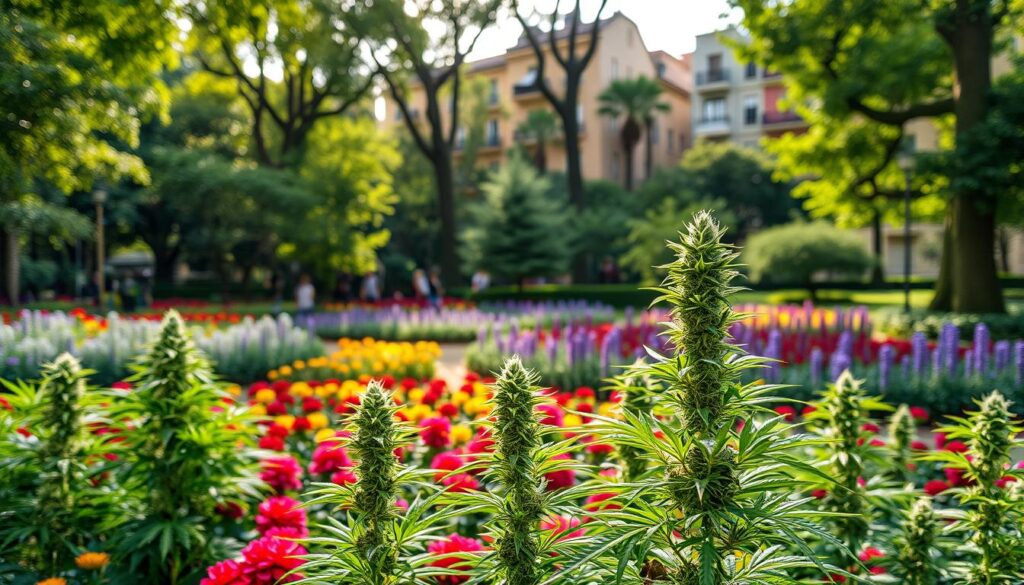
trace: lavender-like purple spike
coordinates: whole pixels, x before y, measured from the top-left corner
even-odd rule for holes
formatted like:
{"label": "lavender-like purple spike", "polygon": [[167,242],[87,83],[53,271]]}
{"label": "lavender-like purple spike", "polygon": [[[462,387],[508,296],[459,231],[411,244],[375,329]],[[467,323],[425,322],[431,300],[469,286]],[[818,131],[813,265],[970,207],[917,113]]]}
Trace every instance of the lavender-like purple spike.
{"label": "lavender-like purple spike", "polygon": [[990,337],[989,328],[983,323],[979,322],[975,327],[973,345],[972,350],[974,354],[974,364],[976,371],[980,376],[984,376],[987,371]]}
{"label": "lavender-like purple spike", "polygon": [[1024,385],[1024,340],[1016,340],[1014,346],[1015,383],[1019,387]]}
{"label": "lavender-like purple spike", "polygon": [[1007,340],[1000,340],[995,343],[993,349],[994,366],[991,374],[993,377],[1002,373],[1009,363],[1010,361],[1010,342]]}
{"label": "lavender-like purple spike", "polygon": [[927,344],[927,336],[922,332],[918,331],[913,334],[911,340],[911,354],[913,375],[919,377],[924,374],[928,358],[929,351]]}
{"label": "lavender-like purple spike", "polygon": [[811,387],[816,389],[820,387],[821,383],[821,377],[824,361],[824,353],[820,347],[814,347],[811,351],[809,363],[810,363],[810,369]]}
{"label": "lavender-like purple spike", "polygon": [[879,352],[879,390],[884,392],[888,388],[890,375],[895,356],[895,351],[891,345],[886,344],[882,346]]}

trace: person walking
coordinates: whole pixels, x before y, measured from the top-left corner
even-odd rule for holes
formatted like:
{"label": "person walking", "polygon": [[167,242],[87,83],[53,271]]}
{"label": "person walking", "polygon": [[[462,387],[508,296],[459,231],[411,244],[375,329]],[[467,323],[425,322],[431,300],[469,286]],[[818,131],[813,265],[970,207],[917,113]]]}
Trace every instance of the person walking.
{"label": "person walking", "polygon": [[312,314],[315,308],[315,288],[309,275],[304,273],[300,277],[295,293],[296,298],[297,310],[297,320],[307,320]]}

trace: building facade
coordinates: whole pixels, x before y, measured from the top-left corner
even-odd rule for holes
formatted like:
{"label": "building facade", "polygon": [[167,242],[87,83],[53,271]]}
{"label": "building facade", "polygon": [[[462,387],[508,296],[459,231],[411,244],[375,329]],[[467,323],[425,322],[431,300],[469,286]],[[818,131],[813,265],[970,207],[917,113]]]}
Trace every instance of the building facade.
{"label": "building facade", "polygon": [[[581,123],[579,137],[582,173],[585,179],[603,179],[620,182],[624,181],[625,153],[620,145],[619,132],[622,121],[600,116],[598,95],[614,80],[645,76],[659,81],[663,89],[662,100],[669,105],[669,111],[657,113],[651,135],[653,167],[677,165],[685,148],[692,144],[690,109],[692,74],[688,57],[675,57],[661,51],[648,51],[635,23],[619,12],[600,22],[598,47],[581,80],[577,116]],[[525,36],[521,36],[518,42],[503,54],[469,63],[466,68],[466,81],[483,79],[487,85],[489,111],[485,127],[483,145],[476,154],[478,166],[496,166],[504,161],[513,147],[518,145],[530,152],[537,146],[516,131],[533,109],[550,109],[550,105],[536,86],[537,64],[534,52]],[[551,53],[547,33],[543,33],[542,44],[546,53],[545,75],[550,86],[557,95],[565,83],[557,77],[564,73]],[[563,136],[558,131],[546,151],[548,170],[565,171],[566,163]],[[400,110],[389,96],[385,96],[383,127],[400,131],[404,124]],[[408,88],[411,115],[415,117],[425,106],[425,97],[417,83]],[[645,138],[634,151],[634,175],[637,180],[644,180]],[[580,56],[588,47],[593,23],[579,24],[576,51]],[[567,23],[554,32],[556,42],[563,54],[568,47]],[[464,135],[464,129],[459,128],[456,135]]]}
{"label": "building facade", "polygon": [[737,60],[733,49],[725,39],[742,41],[743,37],[734,27],[697,36],[695,51],[692,55],[692,66],[694,71],[693,116],[693,135],[698,140],[727,141],[758,149],[761,138],[778,136],[787,132],[803,132],[807,124],[794,112],[785,107],[786,90],[781,76],[751,63],[743,63]]}

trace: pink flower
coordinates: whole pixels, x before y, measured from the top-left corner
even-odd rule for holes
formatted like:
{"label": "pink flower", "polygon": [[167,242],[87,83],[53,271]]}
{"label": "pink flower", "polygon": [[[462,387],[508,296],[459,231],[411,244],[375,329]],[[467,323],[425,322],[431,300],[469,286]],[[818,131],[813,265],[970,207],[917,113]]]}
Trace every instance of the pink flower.
{"label": "pink flower", "polygon": [[479,483],[477,479],[471,475],[463,473],[443,478],[442,483],[448,491],[455,493],[473,491],[479,489]]}
{"label": "pink flower", "polygon": [[930,480],[924,484],[924,492],[933,497],[949,489],[950,487],[947,483],[941,480]]}
{"label": "pink flower", "polygon": [[351,469],[340,469],[333,473],[330,478],[331,482],[340,485],[354,484],[359,480]]}
{"label": "pink flower", "polygon": [[317,446],[312,455],[312,460],[309,466],[309,472],[313,474],[330,473],[346,467],[352,467],[353,463],[344,447],[338,441],[328,439]]}
{"label": "pink flower", "polygon": [[224,560],[212,566],[207,569],[207,576],[200,581],[200,585],[249,585],[250,581],[244,576],[244,566],[233,560]]}
{"label": "pink flower", "polygon": [[539,404],[536,409],[544,415],[540,421],[542,425],[546,425],[558,427],[564,426],[564,412],[558,405],[552,404]]}
{"label": "pink flower", "polygon": [[298,543],[286,539],[272,536],[265,536],[251,542],[243,549],[242,554],[245,560],[244,574],[249,580],[249,585],[275,585],[281,583],[292,583],[300,580],[304,577],[299,573],[292,573],[285,578],[286,574],[302,565],[303,561],[300,557],[308,552]]}
{"label": "pink flower", "polygon": [[423,420],[420,424],[420,436],[426,446],[436,449],[441,449],[447,447],[450,441],[451,422],[448,418],[442,417],[434,417]]}
{"label": "pink flower", "polygon": [[446,476],[448,472],[456,470],[462,467],[465,461],[458,451],[446,451],[438,454],[433,458],[430,465],[432,469],[437,470],[434,476],[435,481],[440,482]]}
{"label": "pink flower", "polygon": [[303,538],[306,534],[307,517],[299,502],[287,496],[272,496],[259,505],[255,519],[257,530],[261,533],[265,533],[272,528],[295,528]]}
{"label": "pink flower", "polygon": [[[453,534],[446,539],[432,542],[428,547],[428,552],[432,555],[447,555],[457,553],[470,553],[484,550],[482,543],[475,539],[466,537],[457,534]],[[439,558],[431,562],[431,566],[463,571],[471,567],[465,560],[454,556]],[[445,575],[436,577],[438,585],[458,585],[467,581],[470,576],[454,575]]]}
{"label": "pink flower", "polygon": [[576,529],[581,523],[580,519],[559,515],[551,516],[541,522],[540,527],[541,531],[550,531],[554,533],[558,540],[568,539],[582,537],[586,531],[582,528]]}
{"label": "pink flower", "polygon": [[609,455],[614,451],[614,447],[611,444],[594,442],[589,442],[585,449],[588,453],[602,455]]}
{"label": "pink flower", "polygon": [[291,490],[298,490],[302,488],[301,476],[302,470],[297,461],[291,456],[270,457],[262,462],[263,469],[259,477],[279,493]]}

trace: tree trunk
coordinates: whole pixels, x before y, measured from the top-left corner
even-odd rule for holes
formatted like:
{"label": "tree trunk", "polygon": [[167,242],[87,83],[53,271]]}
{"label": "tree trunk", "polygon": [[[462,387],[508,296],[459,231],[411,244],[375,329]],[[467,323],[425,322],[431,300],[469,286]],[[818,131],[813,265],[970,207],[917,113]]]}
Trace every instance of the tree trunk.
{"label": "tree trunk", "polygon": [[999,251],[999,255],[1000,261],[999,266],[999,270],[1004,273],[1009,273],[1010,271],[1009,258],[1009,234],[1005,228],[999,228],[997,231],[997,243]]}
{"label": "tree trunk", "polygon": [[653,129],[653,119],[648,119],[645,123],[645,173],[644,177],[645,181],[650,179],[653,173],[653,137],[652,133]]}
{"label": "tree trunk", "polygon": [[876,207],[873,211],[871,228],[872,232],[872,251],[874,259],[874,264],[871,273],[871,283],[875,285],[882,285],[885,281],[883,250],[882,233],[882,216],[880,211]]}
{"label": "tree trunk", "polygon": [[12,306],[16,307],[20,306],[20,242],[18,236],[18,231],[14,226],[9,226],[4,230],[5,273],[6,291],[9,301]]}
{"label": "tree trunk", "polygon": [[534,162],[537,169],[540,174],[545,174],[547,171],[547,162],[546,145],[545,141],[538,139],[535,152]]}
{"label": "tree trunk", "polygon": [[[575,106],[577,102],[576,90],[567,88],[566,100],[564,106],[573,108],[569,116],[563,115],[562,118],[565,135],[565,145],[567,177],[570,201],[579,212],[585,208],[585,189],[582,174],[578,137],[579,129],[579,124],[575,114]],[[570,102],[569,95],[573,96]]]}
{"label": "tree trunk", "polygon": [[[984,191],[965,189],[953,194],[952,207],[953,254],[952,265],[954,286],[952,304],[953,311],[980,313],[1004,313],[1005,307],[995,262],[996,200]],[[991,85],[992,26],[991,9],[976,10],[972,2],[959,0],[956,8],[957,42],[954,48],[958,91],[955,108],[957,138],[963,137],[985,121],[988,110],[988,95]]]}
{"label": "tree trunk", "polygon": [[634,179],[633,176],[634,171],[633,167],[634,151],[636,149],[630,148],[625,150],[625,159],[624,163],[625,179],[624,185],[627,192],[632,192]]}
{"label": "tree trunk", "polygon": [[929,304],[928,309],[932,311],[947,312],[952,310],[953,288],[953,271],[952,267],[953,251],[953,240],[952,223],[953,207],[950,203],[945,214],[939,272],[936,282],[933,297]]}
{"label": "tree trunk", "polygon": [[443,145],[438,151],[433,166],[438,199],[440,224],[440,268],[446,286],[450,287],[461,280],[459,270],[459,259],[457,255],[457,242],[455,210],[455,192],[454,179],[450,153]]}

